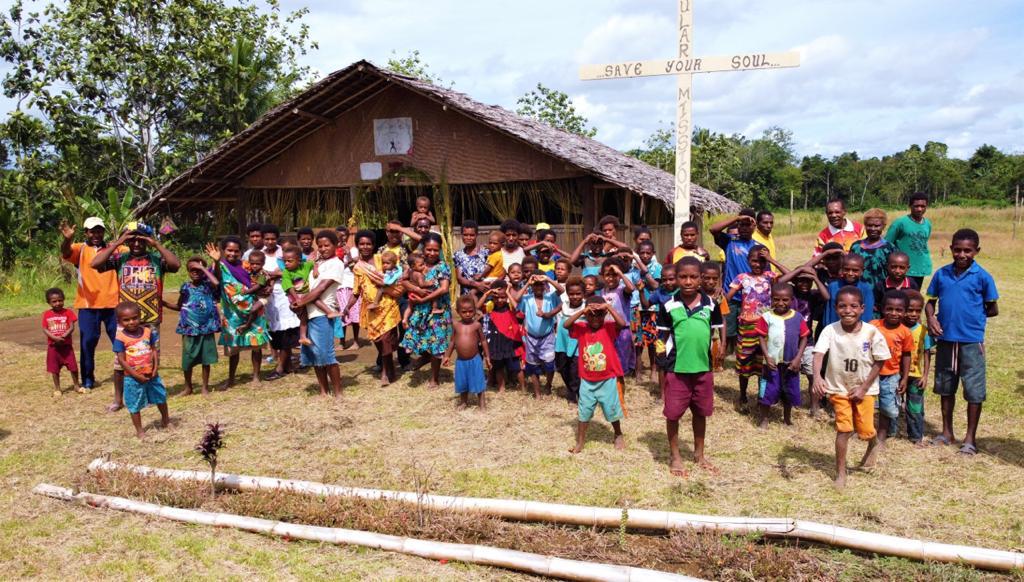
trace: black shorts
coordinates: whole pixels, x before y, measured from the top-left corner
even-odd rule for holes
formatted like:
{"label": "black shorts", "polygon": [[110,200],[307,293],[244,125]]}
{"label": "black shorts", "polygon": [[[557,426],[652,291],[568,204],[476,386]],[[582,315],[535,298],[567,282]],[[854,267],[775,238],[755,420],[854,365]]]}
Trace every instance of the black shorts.
{"label": "black shorts", "polygon": [[277,350],[295,349],[299,347],[299,327],[270,332],[271,339],[270,342],[272,349]]}

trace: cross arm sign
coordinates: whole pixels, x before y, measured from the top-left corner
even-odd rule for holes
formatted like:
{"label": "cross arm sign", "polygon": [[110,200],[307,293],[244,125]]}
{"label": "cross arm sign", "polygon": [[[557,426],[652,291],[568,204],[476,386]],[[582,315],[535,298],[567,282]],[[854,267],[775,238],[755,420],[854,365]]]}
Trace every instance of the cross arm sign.
{"label": "cross arm sign", "polygon": [[640,61],[626,61],[618,63],[583,65],[578,74],[581,80],[596,80],[686,74],[800,67],[800,52],[785,52],[783,53],[759,53]]}

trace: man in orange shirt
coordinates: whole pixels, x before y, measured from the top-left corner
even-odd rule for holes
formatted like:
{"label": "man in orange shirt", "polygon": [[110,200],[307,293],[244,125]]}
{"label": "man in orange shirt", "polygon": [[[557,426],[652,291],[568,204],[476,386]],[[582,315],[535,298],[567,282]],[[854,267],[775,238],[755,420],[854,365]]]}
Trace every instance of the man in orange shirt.
{"label": "man in orange shirt", "polygon": [[85,242],[72,243],[77,228],[64,222],[59,226],[63,237],[61,253],[63,260],[75,266],[78,273],[78,284],[74,307],[78,312],[80,340],[80,367],[83,388],[91,389],[96,385],[94,357],[103,328],[113,343],[117,325],[115,311],[118,301],[118,285],[116,275],[113,271],[101,273],[91,267],[92,258],[108,244],[104,240],[106,229],[103,220],[97,217],[89,217],[84,222]]}

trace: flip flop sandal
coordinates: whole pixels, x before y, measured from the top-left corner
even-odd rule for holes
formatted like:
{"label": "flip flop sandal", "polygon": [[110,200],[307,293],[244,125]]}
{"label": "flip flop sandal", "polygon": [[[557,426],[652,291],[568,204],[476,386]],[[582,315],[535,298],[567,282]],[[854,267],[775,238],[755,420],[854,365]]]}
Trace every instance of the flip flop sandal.
{"label": "flip flop sandal", "polygon": [[976,455],[978,451],[976,446],[972,444],[963,444],[959,450],[959,454],[967,456],[972,456]]}
{"label": "flip flop sandal", "polygon": [[943,435],[939,435],[931,439],[930,444],[932,446],[947,446],[952,444],[948,438]]}

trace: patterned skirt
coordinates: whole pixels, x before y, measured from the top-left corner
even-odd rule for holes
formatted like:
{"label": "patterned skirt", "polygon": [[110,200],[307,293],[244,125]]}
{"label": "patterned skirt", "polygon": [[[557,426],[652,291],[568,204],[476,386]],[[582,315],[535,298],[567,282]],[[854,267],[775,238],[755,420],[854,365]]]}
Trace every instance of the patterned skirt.
{"label": "patterned skirt", "polygon": [[738,321],[738,334],[736,350],[736,371],[741,377],[760,376],[762,372],[762,356],[759,343],[759,337],[756,331],[756,323]]}
{"label": "patterned skirt", "polygon": [[654,344],[657,339],[656,312],[646,311],[642,311],[639,307],[635,307],[632,312],[630,324],[632,334],[635,347],[640,348],[645,348]]}

